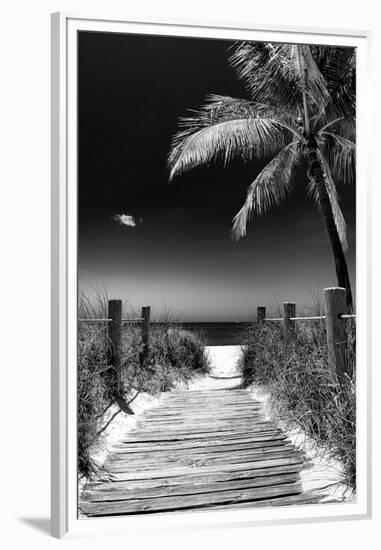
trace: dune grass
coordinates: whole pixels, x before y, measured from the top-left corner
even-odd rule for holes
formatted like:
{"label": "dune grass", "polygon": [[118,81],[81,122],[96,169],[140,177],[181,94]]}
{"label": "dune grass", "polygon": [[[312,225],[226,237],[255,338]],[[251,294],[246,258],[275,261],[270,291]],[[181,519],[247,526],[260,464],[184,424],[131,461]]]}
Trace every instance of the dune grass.
{"label": "dune grass", "polygon": [[[123,392],[128,403],[141,392],[155,395],[172,389],[180,383],[186,383],[197,376],[208,373],[210,369],[210,363],[201,336],[181,329],[181,326],[174,325],[167,314],[159,323],[152,323],[151,328],[149,354],[145,364],[141,365],[139,359],[142,348],[141,333],[139,324],[125,324],[122,333],[122,350],[121,355]],[[110,364],[111,346],[107,333],[107,327],[103,324],[79,323],[78,332],[78,467],[80,475],[87,477],[97,472],[97,467],[91,456],[105,444],[102,436],[105,426],[105,413],[114,403],[114,393],[116,378],[114,369]],[[81,294],[79,301],[79,318],[105,318],[107,310],[107,297],[102,292],[93,302]],[[124,317],[136,317],[137,314],[126,309]]]}
{"label": "dune grass", "polygon": [[356,486],[356,410],[355,335],[354,322],[347,322],[348,341],[346,357],[348,374],[343,384],[339,384],[334,373],[329,370],[325,328],[324,322],[314,322],[304,323],[298,322],[296,339],[288,343],[283,340],[281,327],[276,323],[255,324],[245,334],[240,363],[244,387],[255,385],[268,393],[271,411],[291,429],[296,429],[314,439],[326,456],[340,461],[343,466],[344,483],[354,491]]}

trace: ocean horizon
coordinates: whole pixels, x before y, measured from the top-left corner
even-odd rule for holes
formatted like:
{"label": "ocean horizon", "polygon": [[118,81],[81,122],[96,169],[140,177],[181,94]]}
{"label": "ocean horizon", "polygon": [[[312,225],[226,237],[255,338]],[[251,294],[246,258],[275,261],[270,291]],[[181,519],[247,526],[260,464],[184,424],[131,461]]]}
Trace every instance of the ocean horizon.
{"label": "ocean horizon", "polygon": [[[243,343],[245,331],[253,324],[249,322],[232,322],[176,322],[170,324],[175,326],[194,333],[200,334],[206,345],[211,346],[238,345]],[[162,324],[160,323],[153,323],[153,325],[158,324]]]}

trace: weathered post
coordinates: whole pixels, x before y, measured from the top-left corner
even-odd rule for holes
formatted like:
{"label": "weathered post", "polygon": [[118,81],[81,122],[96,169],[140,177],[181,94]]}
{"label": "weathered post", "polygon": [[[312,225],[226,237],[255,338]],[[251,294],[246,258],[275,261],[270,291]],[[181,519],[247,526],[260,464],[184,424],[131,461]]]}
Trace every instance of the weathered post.
{"label": "weathered post", "polygon": [[119,393],[121,389],[121,338],[122,316],[122,300],[109,300],[108,305],[108,318],[112,320],[108,324],[108,332],[111,344],[111,363],[115,368],[116,373],[115,390]]}
{"label": "weathered post", "polygon": [[142,319],[141,324],[142,348],[140,356],[140,363],[142,367],[145,364],[147,360],[149,352],[150,336],[150,306],[143,306],[141,315]]}
{"label": "weathered post", "polygon": [[290,319],[296,317],[296,303],[284,302],[283,305],[283,333],[285,341],[288,342],[294,338],[296,334],[295,320]]}
{"label": "weathered post", "polygon": [[332,371],[336,373],[337,377],[340,382],[344,381],[346,370],[345,352],[347,340],[345,326],[345,320],[341,319],[340,315],[345,313],[347,308],[346,303],[346,289],[340,287],[324,288],[326,308],[326,327],[329,365]]}
{"label": "weathered post", "polygon": [[257,309],[257,321],[258,323],[262,323],[265,321],[266,315],[266,308],[263,306],[258,306]]}

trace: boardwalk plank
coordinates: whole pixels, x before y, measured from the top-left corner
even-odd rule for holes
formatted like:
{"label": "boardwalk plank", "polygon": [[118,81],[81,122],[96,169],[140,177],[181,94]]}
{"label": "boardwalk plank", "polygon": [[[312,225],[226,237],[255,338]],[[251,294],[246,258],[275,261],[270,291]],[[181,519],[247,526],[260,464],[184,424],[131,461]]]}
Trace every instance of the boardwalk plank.
{"label": "boardwalk plank", "polygon": [[295,494],[290,496],[282,496],[275,498],[253,501],[249,501],[236,503],[217,505],[208,507],[205,511],[228,509],[240,509],[272,507],[304,505],[317,504],[321,502],[322,497],[318,495],[313,496],[311,495],[305,496],[302,494]]}
{"label": "boardwalk plank", "polygon": [[107,490],[102,491],[94,490],[88,490],[84,492],[85,499],[94,502],[121,500],[130,500],[148,498],[153,498],[171,496],[181,496],[198,494],[223,492],[229,490],[234,490],[238,491],[261,487],[267,487],[289,483],[295,483],[299,480],[296,472],[289,474],[268,476],[227,481],[223,483],[211,483],[197,484],[193,483],[188,485],[160,486],[153,488],[148,488],[122,489],[119,487],[111,487]]}
{"label": "boardwalk plank", "polygon": [[187,455],[196,454],[203,454],[209,451],[214,452],[229,452],[242,449],[252,449],[257,448],[277,446],[283,441],[288,441],[279,436],[276,438],[268,437],[267,440],[263,438],[258,440],[238,440],[239,442],[226,443],[226,439],[222,444],[211,445],[209,441],[195,446],[191,443],[186,446],[180,444],[174,445],[169,445],[157,447],[152,446],[151,449],[149,446],[132,448],[126,445],[112,448],[116,456],[127,454],[130,458],[142,458],[148,454],[153,457],[166,456],[169,452],[176,451],[183,453],[186,448]]}
{"label": "boardwalk plank", "polygon": [[277,436],[283,433],[279,430],[267,431],[257,430],[248,430],[244,431],[238,430],[236,432],[232,431],[189,433],[184,432],[180,433],[150,434],[145,434],[145,432],[135,433],[131,433],[131,436],[124,436],[121,440],[124,444],[132,443],[145,443],[149,442],[157,444],[160,443],[186,441],[195,441],[208,440],[211,438],[215,439],[219,437],[224,440],[228,435],[232,439],[238,439],[245,435],[258,435],[258,437],[265,436]]}
{"label": "boardwalk plank", "polygon": [[152,479],[148,478],[126,481],[92,482],[88,483],[86,490],[91,491],[95,490],[99,492],[114,490],[134,490],[146,488],[171,487],[173,486],[195,484],[199,485],[217,482],[223,485],[227,482],[244,479],[255,479],[269,476],[293,474],[297,474],[306,467],[305,463],[285,465],[281,466],[251,470],[244,469],[227,472],[197,473],[198,470],[193,472],[191,476],[189,475],[173,477]]}
{"label": "boardwalk plank", "polygon": [[88,515],[117,515],[124,514],[153,512],[157,513],[161,511],[177,510],[182,508],[193,509],[204,506],[209,506],[218,503],[227,505],[242,502],[260,500],[265,498],[283,495],[292,495],[300,493],[301,489],[300,483],[286,483],[288,484],[279,485],[272,487],[262,487],[249,489],[220,491],[213,493],[191,494],[193,495],[159,497],[151,499],[143,499],[100,502],[83,501],[81,507],[84,512]]}
{"label": "boardwalk plank", "polygon": [[[262,446],[254,448],[236,449],[231,449],[224,452],[215,452],[211,449],[203,452],[193,453],[178,451],[169,451],[165,453],[161,453],[159,456],[161,464],[177,461],[179,464],[183,461],[194,461],[198,464],[201,460],[209,460],[217,462],[238,459],[248,460],[252,457],[259,457],[265,455],[270,456],[289,456],[291,453],[294,457],[297,454],[292,445],[277,445],[273,446]],[[141,464],[153,464],[157,467],[158,456],[156,453],[153,457],[151,453],[147,452],[139,455],[130,456],[125,454],[122,455],[118,454],[112,455],[107,461],[112,465],[123,465],[136,467]]]}
{"label": "boardwalk plank", "polygon": [[[219,458],[211,457],[184,457],[180,459],[177,458],[169,459],[160,463],[161,471],[166,472],[174,468],[180,468],[185,467],[194,468],[202,466],[227,465],[252,463],[258,461],[262,461],[266,459],[285,459],[290,460],[291,456],[289,452],[285,451],[277,451],[279,452],[259,453],[252,453],[245,455],[234,456],[229,458],[228,456]],[[110,473],[131,472],[146,472],[157,471],[157,461],[149,462],[143,461],[131,464],[126,460],[121,462],[107,462],[106,467]],[[292,458],[297,458],[294,454]]]}
{"label": "boardwalk plank", "polygon": [[[212,465],[212,466],[198,465],[197,468],[190,466],[163,468],[150,471],[148,476],[152,479],[174,477],[186,475],[190,476],[218,472],[225,472],[229,474],[234,471],[247,470],[252,470],[264,468],[270,468],[274,466],[288,466],[294,464],[303,464],[304,460],[300,457],[287,456],[286,458],[268,458],[250,462]],[[122,480],[145,479],[148,477],[147,472],[136,471],[132,472],[123,472],[113,473],[114,480]]]}
{"label": "boardwalk plank", "polygon": [[212,444],[208,439],[195,440],[175,441],[153,443],[151,448],[145,441],[142,445],[135,443],[131,445],[125,444],[115,444],[112,448],[112,452],[116,454],[128,454],[132,457],[136,454],[144,453],[148,451],[153,454],[158,453],[172,451],[180,451],[197,452],[213,448],[217,451],[219,448],[222,451],[232,449],[248,448],[252,447],[255,448],[262,445],[267,446],[272,444],[276,445],[282,442],[288,442],[285,436],[280,435],[276,436],[268,436],[257,438],[243,438],[214,440]]}
{"label": "boardwalk plank", "polygon": [[225,390],[216,389],[191,391],[164,394],[158,406],[143,413],[138,419],[136,427],[123,435],[113,447],[105,465],[111,481],[89,482],[81,495],[80,509],[83,514],[89,516],[104,516],[229,508],[270,506],[313,503],[320,499],[315,495],[303,495],[299,473],[310,465],[302,453],[294,447],[278,427],[264,418],[260,408],[260,402],[254,400],[248,391],[243,389]]}

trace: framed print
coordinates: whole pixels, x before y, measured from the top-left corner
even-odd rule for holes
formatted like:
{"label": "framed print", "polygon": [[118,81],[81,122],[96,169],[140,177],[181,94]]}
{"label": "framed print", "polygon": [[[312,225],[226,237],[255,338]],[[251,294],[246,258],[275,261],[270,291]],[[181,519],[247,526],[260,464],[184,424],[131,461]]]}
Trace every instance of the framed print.
{"label": "framed print", "polygon": [[134,529],[260,524],[365,518],[370,516],[370,335],[369,180],[367,155],[368,33],[341,30],[259,27],[205,22],[131,21],[56,13],[52,17],[52,247],[53,310],[52,347],[52,532],[54,536],[124,532]]}

